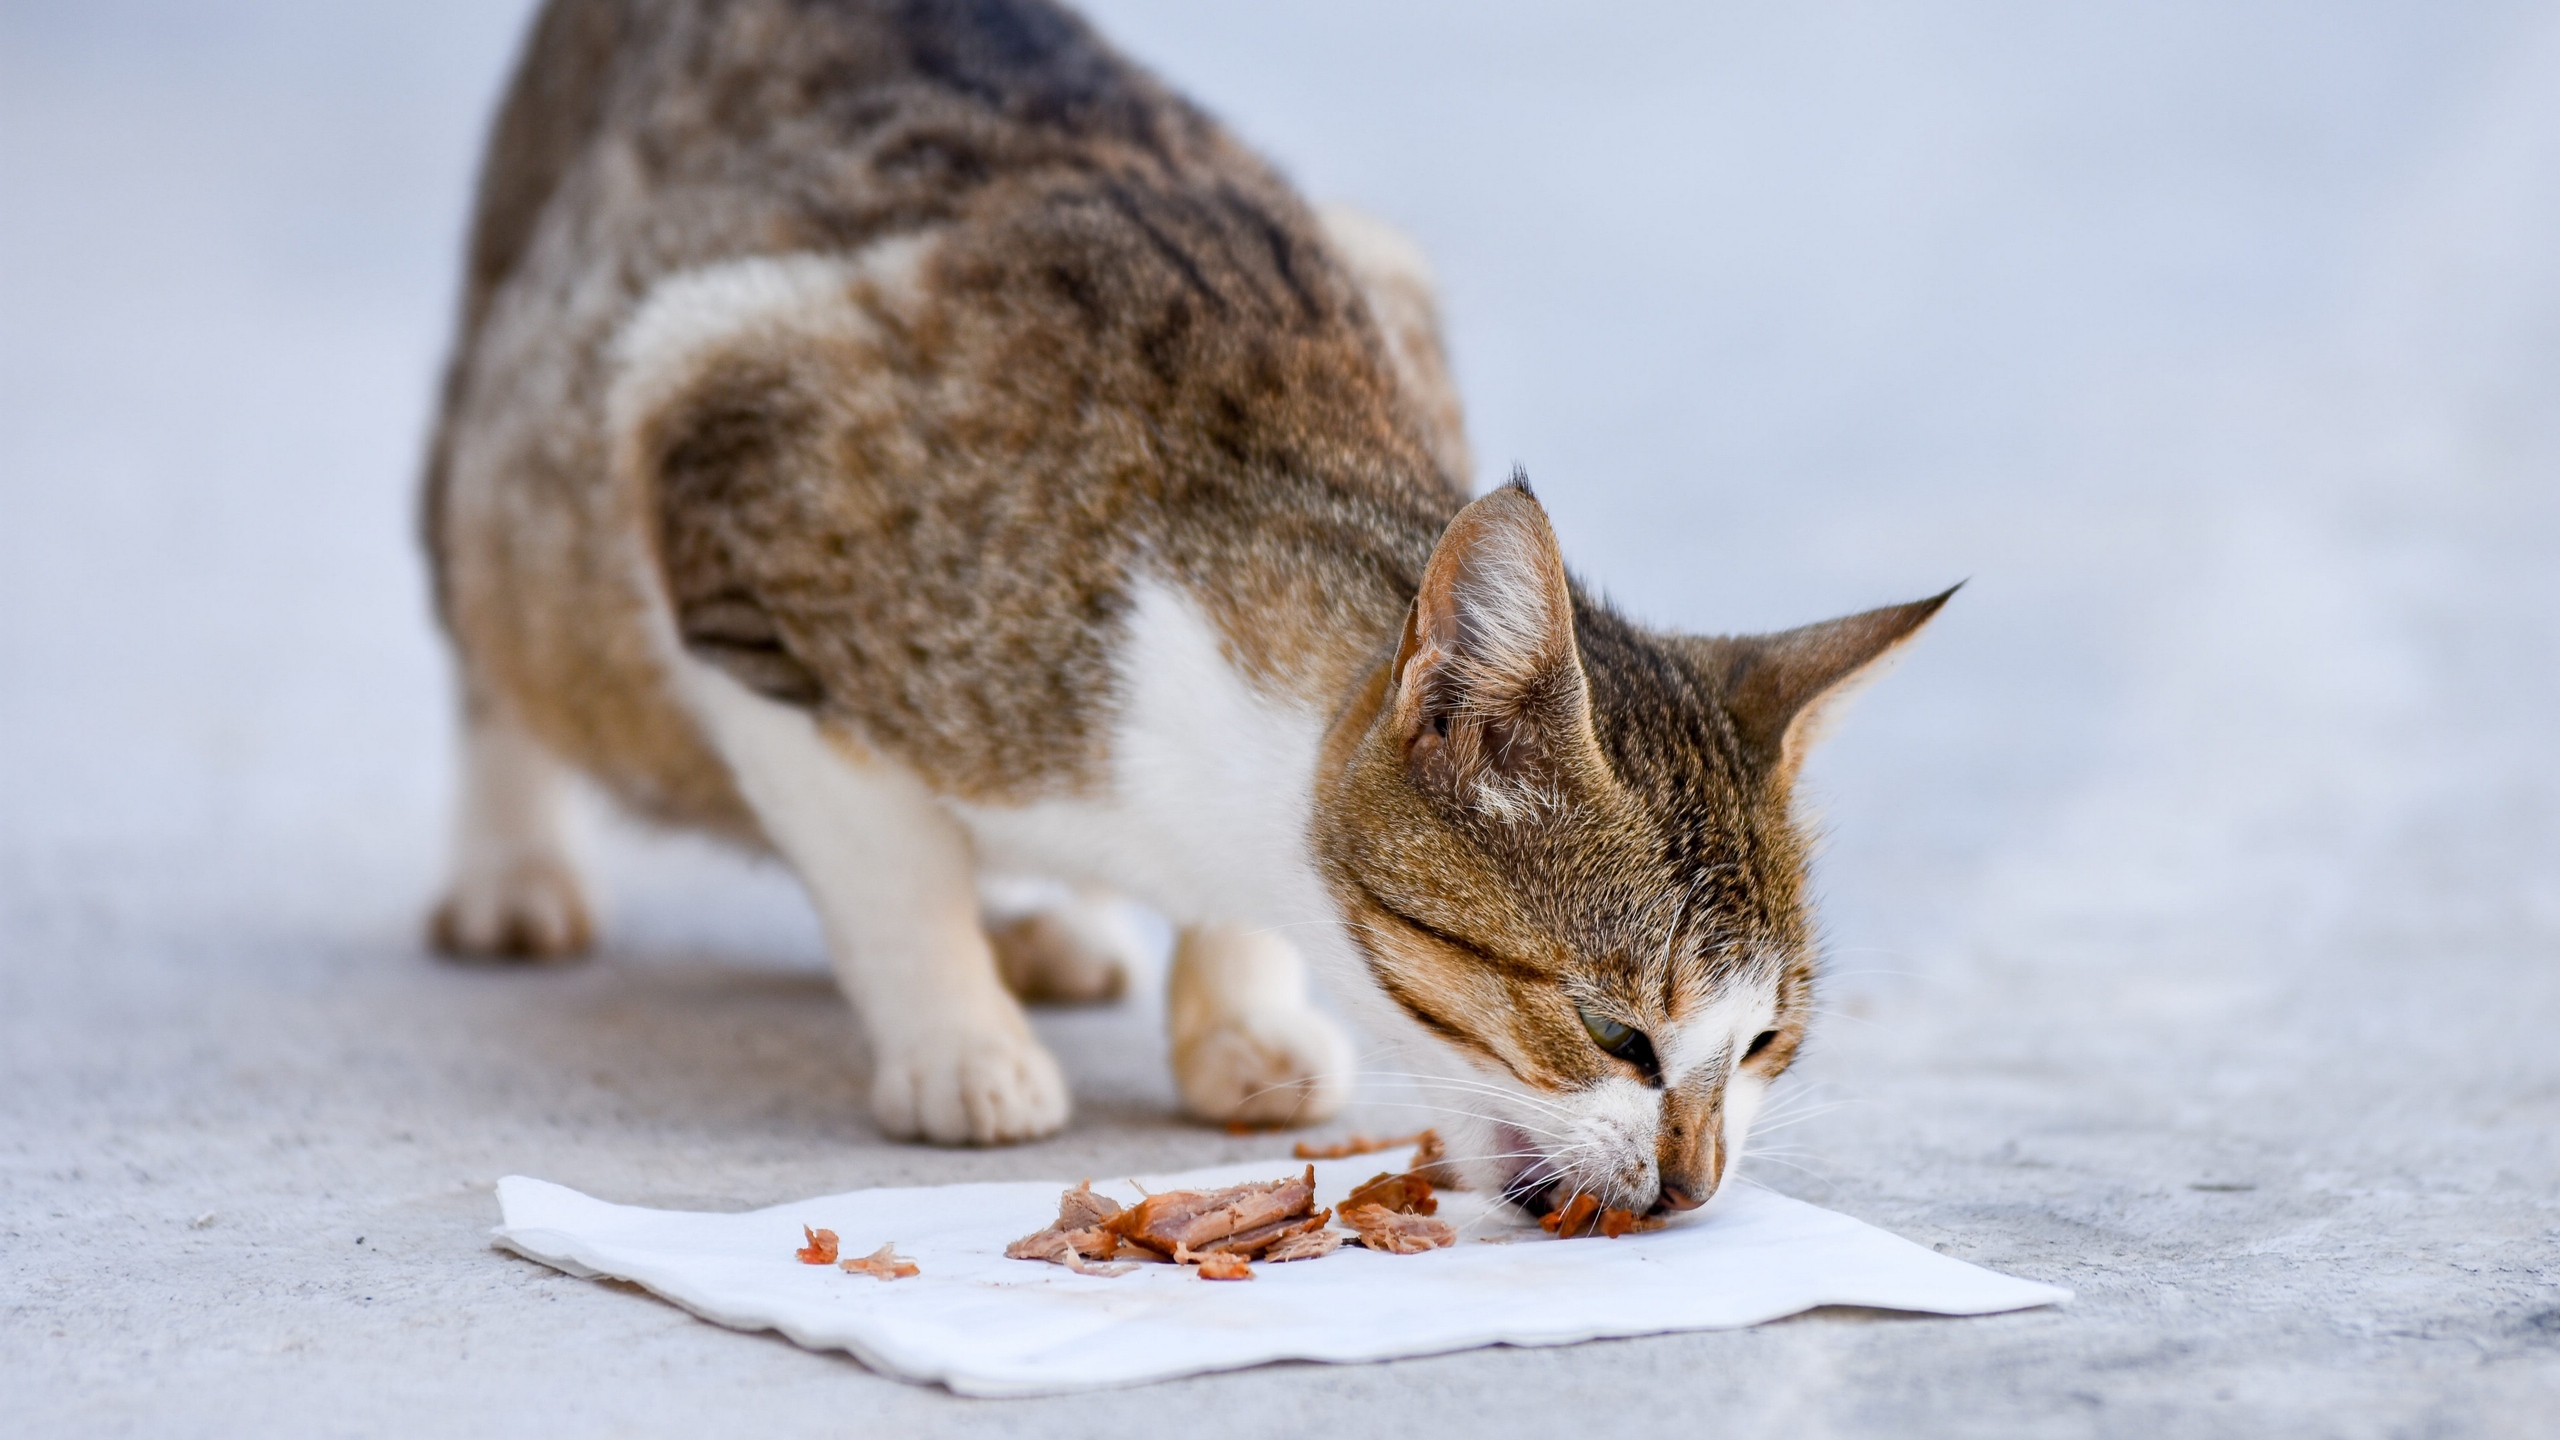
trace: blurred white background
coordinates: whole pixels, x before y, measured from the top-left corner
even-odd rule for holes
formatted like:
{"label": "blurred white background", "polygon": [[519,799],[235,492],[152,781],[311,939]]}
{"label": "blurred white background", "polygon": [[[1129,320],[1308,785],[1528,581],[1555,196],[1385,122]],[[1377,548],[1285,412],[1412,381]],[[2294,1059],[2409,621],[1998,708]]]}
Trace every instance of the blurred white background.
{"label": "blurred white background", "polygon": [[[2556,1394],[2549,1196],[2560,1182],[2560,763],[2560,8],[2547,3],[1283,4],[1105,0],[1092,18],[1329,200],[1351,200],[1409,229],[1436,260],[1486,475],[1526,465],[1581,572],[1642,618],[1695,629],[1775,628],[1972,582],[1815,766],[1835,840],[1823,871],[1839,977],[1813,1083],[1850,1100],[1770,1182],[2084,1291],[2060,1330],[1839,1326],[1396,1369],[1522,1424],[1606,1381],[1627,1413],[1687,1419],[1681,1386],[1717,1386],[1721,1416],[1806,1416],[1779,1390],[1820,1375],[1842,1426],[1898,1393],[1950,1428],[2187,1415],[2219,1388],[2237,1429],[2498,1428]],[[56,1418],[255,1416],[251,1336],[302,1334],[311,1366],[338,1352],[281,1296],[236,1325],[158,1316],[158,1345],[198,1337],[196,1401],[150,1382],[107,1401],[147,1280],[111,1263],[125,1229],[204,1211],[249,1216],[276,1266],[332,1273],[302,1242],[359,1210],[447,1262],[430,1361],[459,1313],[495,1313],[472,1237],[486,1200],[414,1197],[534,1164],[637,1198],[765,1204],[831,1181],[1003,1172],[1004,1156],[843,1158],[864,1141],[822,986],[754,996],[656,973],[814,972],[814,934],[785,883],[690,847],[620,838],[609,855],[615,953],[579,978],[501,992],[426,965],[412,937],[438,867],[450,724],[410,511],[428,400],[443,355],[475,150],[527,7],[15,0],[0,9],[0,1117],[0,1260],[26,1301],[0,1321]],[[1207,1158],[1161,1120],[1163,1083],[1144,1044],[1085,1096],[1110,1164]],[[1270,1377],[1148,1402],[1277,1425],[1300,1412],[1228,1407]],[[635,1013],[658,1052],[636,1101],[605,1042]],[[1127,1050],[1124,1021],[1044,1021],[1065,1050]],[[631,1321],[634,1354],[690,1356],[724,1338]],[[819,1401],[785,1359],[754,1350],[772,1405]],[[487,1397],[546,1393],[532,1360],[484,1382]],[[432,1363],[382,1396],[453,1400]],[[189,1283],[225,1284],[219,1229]],[[817,1099],[767,1102],[777,1075],[807,1080]],[[2153,1344],[2205,1332],[2214,1360]],[[1535,1398],[1495,1382],[1543,1365]]]}

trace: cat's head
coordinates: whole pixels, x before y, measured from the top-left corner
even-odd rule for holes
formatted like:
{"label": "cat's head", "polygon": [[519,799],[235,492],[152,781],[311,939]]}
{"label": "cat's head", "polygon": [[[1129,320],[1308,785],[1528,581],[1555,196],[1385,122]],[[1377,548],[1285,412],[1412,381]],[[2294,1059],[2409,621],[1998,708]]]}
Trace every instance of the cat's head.
{"label": "cat's head", "polygon": [[1358,956],[1407,1037],[1427,1100],[1446,1109],[1451,1155],[1476,1184],[1538,1210],[1577,1191],[1637,1212],[1694,1207],[1713,1195],[1741,1146],[1766,1087],[1795,1059],[1810,1018],[1814,949],[1804,876],[1809,843],[1791,815],[1790,792],[1802,755],[1840,700],[1937,611],[1946,595],[1767,637],[1693,638],[1645,633],[1575,590],[1542,507],[1517,481],[1469,504],[1440,538],[1390,664],[1383,665],[1328,735],[1313,837]]}

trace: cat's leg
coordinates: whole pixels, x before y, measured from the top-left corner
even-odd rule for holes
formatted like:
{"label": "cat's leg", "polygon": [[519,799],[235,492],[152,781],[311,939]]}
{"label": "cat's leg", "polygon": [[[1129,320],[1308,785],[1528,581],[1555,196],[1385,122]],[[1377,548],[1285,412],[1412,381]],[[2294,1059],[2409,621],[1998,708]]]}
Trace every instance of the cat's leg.
{"label": "cat's leg", "polygon": [[860,1016],[876,1060],[870,1104],[877,1123],[891,1135],[949,1143],[1004,1143],[1052,1134],[1068,1117],[1068,1097],[1061,1073],[1001,981],[980,919],[972,847],[963,829],[914,774],[828,737],[808,710],[761,697],[710,665],[687,669],[696,710],[772,844],[796,870],[819,914],[840,983]]}
{"label": "cat's leg", "polygon": [[1353,1089],[1353,1048],[1342,1027],[1312,1007],[1306,965],[1292,945],[1270,933],[1229,925],[1185,927],[1174,950],[1169,993],[1169,1022],[1177,1087],[1188,1111],[1204,1120],[1262,1125],[1308,1125],[1338,1113]]}
{"label": "cat's leg", "polygon": [[990,887],[983,897],[985,926],[1001,977],[1014,995],[1029,1003],[1088,1004],[1117,1000],[1125,990],[1129,973],[1141,959],[1142,941],[1108,893],[1087,889],[1025,897],[1005,894],[1000,887]]}
{"label": "cat's leg", "polygon": [[541,961],[571,957],[589,948],[594,930],[570,824],[571,782],[568,768],[491,705],[466,706],[460,795],[455,816],[450,886],[430,922],[431,943],[449,955]]}

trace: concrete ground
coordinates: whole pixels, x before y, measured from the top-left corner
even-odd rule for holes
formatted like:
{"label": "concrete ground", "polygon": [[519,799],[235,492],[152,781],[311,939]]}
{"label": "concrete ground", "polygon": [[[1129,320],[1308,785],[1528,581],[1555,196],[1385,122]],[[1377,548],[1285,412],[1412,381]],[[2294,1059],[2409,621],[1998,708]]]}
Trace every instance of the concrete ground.
{"label": "concrete ground", "polygon": [[30,2],[0,10],[0,1409],[20,1434],[1277,1434],[2548,1435],[2560,1392],[2560,9],[2523,3],[1855,7],[1103,4],[1103,23],[1283,159],[1307,186],[1403,222],[1440,258],[1487,469],[1528,464],[1580,568],[1641,616],[1696,628],[1776,626],[1973,582],[1814,768],[1829,823],[1830,1015],[1752,1178],[1995,1267],[2076,1287],[2071,1307],[1966,1322],[1827,1313],[1753,1330],[1336,1369],[1294,1366],[1058,1401],[963,1402],[491,1251],[492,1180],[517,1171],[656,1206],[747,1207],[862,1185],[1166,1169],[1270,1150],[1174,1119],[1154,1000],[1041,1020],[1079,1087],[1071,1131],[1018,1151],[938,1151],[885,1144],[866,1127],[845,1012],[789,884],[690,842],[606,829],[609,944],[583,969],[511,975],[438,966],[416,940],[437,872],[451,725],[408,522],[410,480],[447,311],[472,146],[522,14],[515,0],[413,7]]}

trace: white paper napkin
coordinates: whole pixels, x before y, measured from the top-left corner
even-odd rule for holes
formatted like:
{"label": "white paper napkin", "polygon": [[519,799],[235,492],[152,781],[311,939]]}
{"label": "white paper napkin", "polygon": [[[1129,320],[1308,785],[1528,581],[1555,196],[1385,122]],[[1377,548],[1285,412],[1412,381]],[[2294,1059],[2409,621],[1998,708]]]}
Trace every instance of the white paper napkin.
{"label": "white paper napkin", "polygon": [[[1112,1278],[1003,1257],[1008,1242],[1048,1225],[1067,1181],[872,1189],[734,1214],[663,1211],[610,1204],[538,1179],[501,1180],[499,1244],[574,1275],[626,1279],[725,1327],[775,1330],[811,1349],[843,1349],[883,1374],[980,1396],[1043,1394],[1129,1385],[1282,1360],[1362,1362],[1496,1345],[1556,1345],[1610,1337],[1748,1326],[1828,1304],[1969,1316],[2064,1302],[2071,1292],[1953,1260],[1856,1220],[1745,1184],[1729,1184],[1710,1205],[1659,1231],[1617,1238],[1552,1239],[1506,1205],[1443,1191],[1440,1215],[1460,1230],[1456,1247],[1403,1257],[1346,1247],[1321,1260],[1255,1265],[1252,1281],[1205,1282],[1183,1267],[1149,1264]],[[862,1256],[891,1241],[922,1273],[890,1282],[796,1261],[804,1225],[836,1230],[844,1257]],[[1129,1204],[1146,1190],[1203,1189],[1295,1173],[1304,1162],[1269,1160],[1114,1183],[1096,1176],[1095,1188]],[[1373,1173],[1404,1168],[1408,1151],[1317,1163],[1319,1204],[1332,1204]]]}

